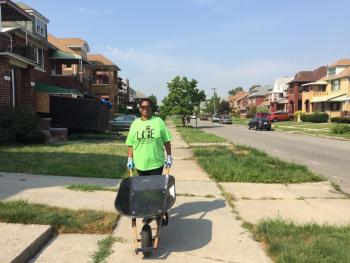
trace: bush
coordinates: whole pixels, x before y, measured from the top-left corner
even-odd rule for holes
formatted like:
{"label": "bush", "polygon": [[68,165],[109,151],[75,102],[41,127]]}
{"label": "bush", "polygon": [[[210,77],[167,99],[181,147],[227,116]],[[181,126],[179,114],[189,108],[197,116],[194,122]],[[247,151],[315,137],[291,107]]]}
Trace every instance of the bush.
{"label": "bush", "polygon": [[336,124],[336,125],[332,127],[331,132],[331,133],[336,134],[345,134],[350,133],[350,125],[346,124]]}
{"label": "bush", "polygon": [[39,121],[35,114],[29,110],[25,109],[14,109],[10,107],[0,107],[0,145],[14,144],[17,143],[22,144],[43,143],[45,140],[45,135],[39,128]]}
{"label": "bush", "polygon": [[328,122],[329,116],[327,113],[312,113],[310,114],[301,114],[301,120],[304,122],[310,122],[321,123]]}
{"label": "bush", "polygon": [[249,111],[246,116],[246,118],[253,118],[255,114],[257,111],[256,107],[253,106],[253,107],[249,109]]}
{"label": "bush", "polygon": [[331,117],[331,122],[340,123],[349,123],[350,125],[350,117],[333,117],[332,119]]}

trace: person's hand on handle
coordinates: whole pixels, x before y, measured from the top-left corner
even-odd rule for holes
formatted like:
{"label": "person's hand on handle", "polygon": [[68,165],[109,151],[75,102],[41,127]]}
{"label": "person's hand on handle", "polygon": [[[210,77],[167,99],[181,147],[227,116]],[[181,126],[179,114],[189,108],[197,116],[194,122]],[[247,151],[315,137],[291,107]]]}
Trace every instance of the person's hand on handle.
{"label": "person's hand on handle", "polygon": [[166,161],[165,162],[165,166],[166,168],[170,168],[172,166],[173,162],[172,155],[167,155]]}
{"label": "person's hand on handle", "polygon": [[127,166],[128,170],[130,170],[134,169],[134,165],[133,158],[129,157],[128,159]]}

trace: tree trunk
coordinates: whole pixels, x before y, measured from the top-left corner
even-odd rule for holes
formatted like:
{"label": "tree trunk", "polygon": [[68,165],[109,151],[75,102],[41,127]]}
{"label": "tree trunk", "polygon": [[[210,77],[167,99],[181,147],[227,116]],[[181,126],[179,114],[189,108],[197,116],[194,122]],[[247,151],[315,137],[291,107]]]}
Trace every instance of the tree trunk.
{"label": "tree trunk", "polygon": [[182,124],[184,128],[186,124],[186,116],[182,116],[181,118],[182,120]]}

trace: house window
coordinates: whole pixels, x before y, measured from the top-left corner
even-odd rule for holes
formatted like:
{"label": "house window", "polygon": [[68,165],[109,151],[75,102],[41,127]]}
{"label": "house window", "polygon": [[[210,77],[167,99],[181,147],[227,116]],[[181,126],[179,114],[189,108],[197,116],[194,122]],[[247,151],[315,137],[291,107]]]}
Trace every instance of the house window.
{"label": "house window", "polygon": [[333,111],[340,111],[340,107],[341,108],[340,102],[334,102],[330,104],[330,110]]}
{"label": "house window", "polygon": [[41,19],[37,18],[35,18],[35,32],[44,37],[46,37],[46,25]]}
{"label": "house window", "polygon": [[332,84],[331,90],[334,91],[338,91],[340,88],[340,80],[339,79],[337,80],[333,80],[331,84]]}
{"label": "house window", "polygon": [[36,61],[39,65],[36,67],[42,70],[44,70],[44,53],[43,49],[37,48],[35,48],[35,51]]}
{"label": "house window", "polygon": [[336,74],[336,68],[335,67],[333,68],[329,68],[328,71],[328,76],[332,76]]}

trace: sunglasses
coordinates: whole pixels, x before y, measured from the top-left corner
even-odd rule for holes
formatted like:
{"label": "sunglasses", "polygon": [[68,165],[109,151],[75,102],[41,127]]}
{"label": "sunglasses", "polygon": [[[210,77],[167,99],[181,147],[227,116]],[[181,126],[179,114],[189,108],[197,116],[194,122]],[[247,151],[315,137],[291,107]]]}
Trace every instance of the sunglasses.
{"label": "sunglasses", "polygon": [[152,107],[149,105],[141,105],[140,108],[143,109],[149,109]]}

